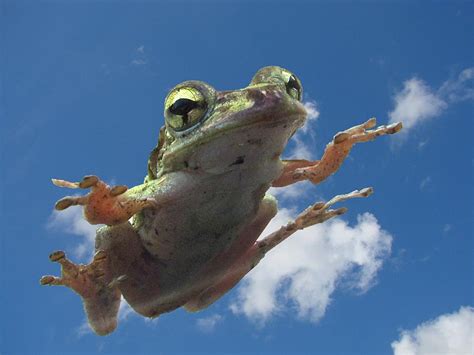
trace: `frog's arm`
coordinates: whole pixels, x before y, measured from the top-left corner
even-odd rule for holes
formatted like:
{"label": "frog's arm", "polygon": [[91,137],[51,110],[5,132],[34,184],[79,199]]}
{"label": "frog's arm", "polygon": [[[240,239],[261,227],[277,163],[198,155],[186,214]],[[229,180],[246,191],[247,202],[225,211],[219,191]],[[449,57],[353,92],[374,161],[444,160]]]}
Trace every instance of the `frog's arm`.
{"label": "frog's arm", "polygon": [[[123,185],[111,187],[95,176],[85,176],[81,182],[72,182],[56,179],[51,179],[54,184],[61,187],[76,188],[91,188],[91,192],[84,196],[68,196],[61,199],[55,205],[55,210],[63,210],[74,205],[80,205],[84,206],[84,216],[89,223],[94,224],[101,224],[114,225],[122,223],[126,221],[146,207],[158,207],[158,203],[156,198],[161,180],[157,179],[149,181],[129,189]],[[150,197],[152,194],[155,198]]]}
{"label": "frog's arm", "polygon": [[282,175],[271,184],[276,187],[281,187],[305,180],[309,180],[314,183],[318,184],[337,171],[352,148],[354,144],[373,140],[378,136],[397,133],[402,127],[402,123],[397,123],[386,126],[380,126],[372,130],[368,130],[376,125],[376,118],[371,118],[366,122],[348,129],[335,135],[333,141],[327,145],[322,158],[318,161],[296,160],[291,160],[283,161],[284,166]]}

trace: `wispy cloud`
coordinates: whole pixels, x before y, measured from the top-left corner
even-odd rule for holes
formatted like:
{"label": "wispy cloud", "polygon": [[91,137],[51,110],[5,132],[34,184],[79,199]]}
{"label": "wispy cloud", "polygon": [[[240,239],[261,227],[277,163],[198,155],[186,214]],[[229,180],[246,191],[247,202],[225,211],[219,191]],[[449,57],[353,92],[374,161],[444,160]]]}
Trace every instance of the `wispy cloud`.
{"label": "wispy cloud", "polygon": [[74,257],[80,260],[86,260],[91,258],[94,252],[94,248],[96,231],[100,226],[90,224],[84,219],[81,206],[74,206],[62,211],[53,211],[48,223],[48,227],[62,232],[63,233],[73,235],[79,237],[78,243],[73,250]]}
{"label": "wispy cloud", "polygon": [[133,66],[142,66],[147,64],[148,62],[147,57],[145,51],[145,45],[141,45],[135,49],[132,56],[130,63]]}
{"label": "wispy cloud", "polygon": [[421,181],[419,187],[420,185],[420,190],[424,190],[425,188],[431,184],[432,180],[433,179],[429,176],[426,177]]}
{"label": "wispy cloud", "polygon": [[320,114],[316,101],[306,101],[302,103],[305,107],[307,112],[307,119],[303,127],[298,130],[292,138],[291,141],[292,148],[289,153],[285,158],[290,159],[304,159],[311,160],[313,159],[314,145],[314,140],[312,135],[314,124],[318,118]]}
{"label": "wispy cloud", "polygon": [[[375,283],[377,273],[386,257],[390,254],[392,237],[382,229],[373,215],[366,213],[359,216],[357,224],[353,227],[341,219],[332,220],[301,231],[287,240],[284,244],[269,253],[261,262],[243,281],[237,292],[237,297],[231,305],[231,310],[236,314],[241,314],[262,324],[270,318],[291,308],[296,310],[299,318],[315,322],[324,316],[332,295],[339,285],[364,293]],[[262,235],[278,228],[294,218],[294,210],[281,209]]]}
{"label": "wispy cloud", "polygon": [[307,120],[305,125],[301,128],[304,133],[307,133],[310,124],[320,117],[320,112],[317,103],[314,101],[304,101],[303,104],[307,112]]}
{"label": "wispy cloud", "polygon": [[449,233],[452,229],[452,225],[450,224],[445,224],[443,227],[443,232],[445,233]]}
{"label": "wispy cloud", "polygon": [[421,355],[444,354],[460,355],[473,353],[474,339],[474,307],[461,307],[458,312],[442,315],[433,320],[423,323],[413,330],[403,330],[399,340],[392,342],[391,346],[395,355]]}
{"label": "wispy cloud", "polygon": [[214,331],[217,324],[223,321],[224,317],[218,314],[214,314],[207,317],[197,319],[196,322],[196,326],[201,332],[206,333],[210,333]]}
{"label": "wispy cloud", "polygon": [[416,76],[404,82],[401,91],[395,93],[393,98],[394,104],[394,108],[389,114],[389,120],[391,124],[399,121],[403,122],[404,128],[394,139],[400,141],[414,128],[432,119],[441,115],[450,105],[461,101],[470,100],[474,100],[474,90],[472,86],[474,78],[474,66],[463,70],[456,78],[446,80],[438,89],[434,89],[421,79]]}
{"label": "wispy cloud", "polygon": [[455,79],[449,79],[442,84],[438,91],[438,95],[445,98],[449,102],[458,102],[468,100],[474,100],[474,88],[473,84],[474,76],[474,67],[463,70]]}

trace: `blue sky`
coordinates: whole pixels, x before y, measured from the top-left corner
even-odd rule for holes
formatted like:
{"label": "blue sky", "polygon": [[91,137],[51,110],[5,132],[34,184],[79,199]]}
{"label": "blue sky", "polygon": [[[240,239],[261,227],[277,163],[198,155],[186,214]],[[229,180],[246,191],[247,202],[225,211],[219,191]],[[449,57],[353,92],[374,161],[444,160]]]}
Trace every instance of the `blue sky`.
{"label": "blue sky", "polygon": [[[0,353],[181,353],[185,352],[222,353],[427,354],[434,351],[459,353],[472,346],[473,332],[473,152],[472,148],[474,55],[472,48],[473,2],[301,2],[86,1],[3,1],[1,8],[1,198],[1,255],[2,305]],[[340,219],[301,233],[268,256],[243,283],[206,311],[192,315],[180,310],[149,322],[123,309],[118,331],[107,337],[97,337],[86,330],[80,298],[66,288],[39,287],[39,277],[60,272],[47,258],[50,251],[65,249],[73,260],[85,262],[90,254],[93,231],[74,209],[60,216],[52,213],[54,202],[68,192],[50,184],[51,176],[74,181],[91,172],[110,182],[132,186],[143,181],[147,159],[163,123],[162,106],[165,95],[175,84],[188,79],[204,80],[220,90],[245,87],[259,67],[277,65],[290,69],[300,77],[313,115],[305,132],[299,133],[289,146],[286,155],[307,154],[316,159],[335,133],[376,116],[381,124],[402,119],[406,128],[399,137],[385,137],[356,147],[338,173],[316,188],[305,184],[277,193],[282,211],[272,223],[273,228],[313,202],[370,185],[376,193],[367,199],[345,202],[350,211]],[[445,330],[456,329],[448,338]]]}

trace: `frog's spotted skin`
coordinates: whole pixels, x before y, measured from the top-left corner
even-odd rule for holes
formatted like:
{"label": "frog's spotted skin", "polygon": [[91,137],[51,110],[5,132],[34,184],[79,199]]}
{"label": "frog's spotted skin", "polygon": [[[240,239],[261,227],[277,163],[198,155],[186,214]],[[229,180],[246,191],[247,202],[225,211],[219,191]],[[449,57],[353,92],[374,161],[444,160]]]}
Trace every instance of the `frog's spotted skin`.
{"label": "frog's spotted skin", "polygon": [[149,318],[183,306],[190,311],[197,311],[207,307],[228,291],[274,247],[297,231],[344,213],[346,208],[330,209],[331,204],[351,198],[367,196],[373,191],[369,188],[338,196],[326,203],[317,203],[303,212],[295,220],[263,239],[256,241],[277,211],[276,199],[265,193],[270,186],[285,186],[304,180],[319,183],[337,170],[355,143],[371,140],[381,135],[395,133],[401,129],[401,124],[375,128],[375,119],[337,134],[320,161],[293,160],[281,161],[280,156],[290,138],[306,119],[306,111],[301,103],[302,87],[298,77],[281,67],[266,67],[259,70],[247,87],[239,90],[218,92],[208,84],[197,81],[187,81],[172,88],[165,101],[165,125],[160,131],[159,140],[148,161],[148,173],[143,184],[129,189],[124,186],[109,187],[95,176],[88,176],[78,183],[54,179],[55,185],[73,188],[92,188],[87,196],[62,198],[55,207],[60,210],[78,204],[84,206],[85,217],[89,222],[108,224],[98,230],[96,240],[97,255],[89,265],[76,265],[66,259],[63,252],[53,253],[50,260],[61,263],[62,277],[46,276],[41,279],[41,284],[69,286],[83,298],[90,325],[98,335],[106,335],[115,329],[121,294],[134,310]]}

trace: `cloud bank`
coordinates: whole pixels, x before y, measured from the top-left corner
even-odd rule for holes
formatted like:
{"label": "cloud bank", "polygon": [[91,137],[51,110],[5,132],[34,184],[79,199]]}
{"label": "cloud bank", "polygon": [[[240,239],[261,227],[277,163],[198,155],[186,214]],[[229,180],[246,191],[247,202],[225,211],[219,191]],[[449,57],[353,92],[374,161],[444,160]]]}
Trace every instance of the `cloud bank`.
{"label": "cloud bank", "polygon": [[469,355],[474,353],[474,307],[462,307],[456,312],[448,314],[444,314],[433,320],[428,321],[418,326],[413,330],[403,330],[399,339],[391,344],[394,355],[432,355],[436,354],[451,355]]}

